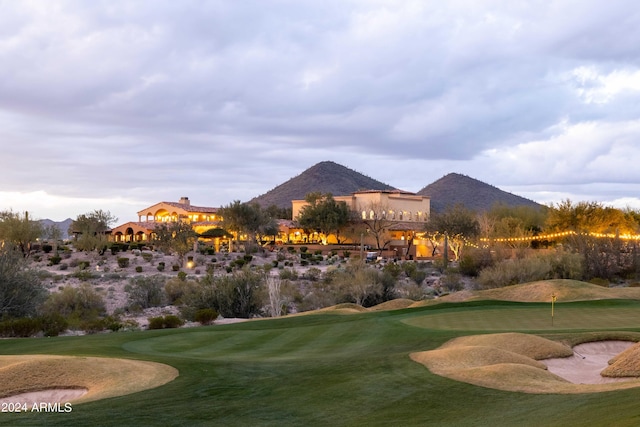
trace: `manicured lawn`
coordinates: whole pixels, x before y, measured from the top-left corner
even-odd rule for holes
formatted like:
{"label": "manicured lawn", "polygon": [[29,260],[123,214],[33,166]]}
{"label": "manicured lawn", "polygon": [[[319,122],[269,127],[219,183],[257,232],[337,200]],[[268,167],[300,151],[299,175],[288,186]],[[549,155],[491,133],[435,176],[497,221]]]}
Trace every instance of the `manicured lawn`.
{"label": "manicured lawn", "polygon": [[544,334],[557,333],[565,336],[589,330],[640,330],[640,303],[627,301],[556,304],[555,328],[550,327],[550,309],[549,305],[488,302],[451,304],[395,311],[350,315],[323,314],[200,328],[41,339],[0,340],[0,354],[44,353],[136,358],[166,363],[179,369],[181,376],[167,385],[141,393],[73,406],[73,413],[35,414],[0,414],[0,425],[186,425],[244,426],[249,425],[457,425],[467,426],[562,425],[640,425],[640,389],[596,394],[568,395],[539,395],[505,392],[468,385],[434,375],[408,357],[408,353],[436,348],[447,340],[460,335],[511,330]]}

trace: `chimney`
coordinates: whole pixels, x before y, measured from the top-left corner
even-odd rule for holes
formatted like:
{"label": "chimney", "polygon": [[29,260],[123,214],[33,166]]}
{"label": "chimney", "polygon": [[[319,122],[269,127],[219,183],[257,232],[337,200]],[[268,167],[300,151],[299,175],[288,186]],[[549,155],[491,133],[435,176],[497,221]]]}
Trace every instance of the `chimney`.
{"label": "chimney", "polygon": [[187,206],[190,206],[190,202],[188,197],[181,197],[179,201],[179,203]]}

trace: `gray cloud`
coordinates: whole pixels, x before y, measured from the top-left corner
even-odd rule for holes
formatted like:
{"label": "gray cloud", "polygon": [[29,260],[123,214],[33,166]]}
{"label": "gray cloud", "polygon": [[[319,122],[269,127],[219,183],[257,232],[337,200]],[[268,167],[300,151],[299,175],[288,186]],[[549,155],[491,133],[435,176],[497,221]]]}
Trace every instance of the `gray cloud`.
{"label": "gray cloud", "polygon": [[499,186],[507,186],[547,197],[540,186],[554,186],[553,194],[574,194],[614,200],[625,196],[607,186],[596,192],[580,191],[580,184],[638,182],[635,168],[640,88],[640,19],[633,1],[492,2],[354,1],[299,2],[291,1],[218,1],[90,2],[74,1],[0,2],[0,141],[3,151],[0,166],[7,172],[1,191],[27,192],[41,190],[64,198],[100,194],[106,199],[155,200],[177,195],[198,195],[206,203],[226,203],[234,199],[246,200],[270,189],[320,160],[333,160],[395,186],[416,191],[449,171],[461,172]]}

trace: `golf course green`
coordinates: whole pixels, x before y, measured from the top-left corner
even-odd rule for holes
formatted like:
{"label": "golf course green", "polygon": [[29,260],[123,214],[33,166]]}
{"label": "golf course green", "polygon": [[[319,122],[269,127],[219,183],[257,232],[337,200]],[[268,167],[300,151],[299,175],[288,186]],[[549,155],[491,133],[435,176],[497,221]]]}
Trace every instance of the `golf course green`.
{"label": "golf course green", "polygon": [[103,334],[75,337],[0,340],[0,355],[42,354],[121,358],[157,362],[176,368],[180,376],[162,386],[123,396],[75,404],[71,412],[0,412],[0,425],[78,425],[115,426],[134,425],[183,426],[310,425],[330,426],[375,425],[536,426],[601,425],[632,426],[640,424],[640,388],[599,393],[571,394],[540,394],[503,391],[471,385],[436,375],[411,359],[410,354],[435,349],[455,337],[510,331],[536,335],[569,344],[612,338],[640,341],[640,300],[602,300],[556,303],[552,327],[550,303],[477,301],[446,303],[396,310],[349,314],[324,313],[195,328]]}

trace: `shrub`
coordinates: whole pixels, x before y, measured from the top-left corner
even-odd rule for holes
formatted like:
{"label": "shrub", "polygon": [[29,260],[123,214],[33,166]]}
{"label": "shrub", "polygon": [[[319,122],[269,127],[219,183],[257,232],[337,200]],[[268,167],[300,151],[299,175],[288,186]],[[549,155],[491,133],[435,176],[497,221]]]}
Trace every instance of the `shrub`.
{"label": "shrub", "polygon": [[481,288],[486,289],[511,285],[539,280],[554,279],[580,279],[582,275],[581,262],[579,254],[571,254],[567,252],[556,252],[548,254],[542,254],[536,255],[526,258],[511,260],[505,260],[481,271],[478,277],[478,282]]}
{"label": "shrub", "polygon": [[59,334],[67,329],[69,325],[68,321],[59,313],[51,313],[46,315],[41,318],[42,326],[42,330],[45,336],[52,337],[58,336]]}
{"label": "shrub", "polygon": [[149,323],[148,328],[151,329],[163,329],[164,327],[164,318],[161,316],[157,317],[154,317],[148,318]]}
{"label": "shrub", "polygon": [[480,249],[470,248],[465,251],[459,262],[459,267],[460,273],[468,276],[477,277],[482,270],[493,265],[494,263],[489,249]]}
{"label": "shrub", "polygon": [[93,272],[92,272],[88,270],[79,270],[72,273],[72,277],[80,279],[82,281],[87,281],[92,279],[96,277]]}
{"label": "shrub", "polygon": [[58,255],[54,255],[49,257],[49,265],[58,265],[61,261],[62,257]]}
{"label": "shrub", "polygon": [[47,254],[51,252],[53,250],[53,246],[49,244],[44,244],[42,247],[43,252],[47,253]]}
{"label": "shrub", "polygon": [[301,254],[306,253],[307,253],[308,249],[309,248],[305,246],[301,246],[299,249],[299,250]]}
{"label": "shrub", "polygon": [[140,254],[144,260],[148,262],[151,262],[153,258],[153,254],[148,252],[144,252]]}
{"label": "shrub", "polygon": [[200,309],[196,311],[195,316],[195,321],[196,321],[204,325],[208,325],[217,319],[218,315],[216,311],[210,308],[203,308],[205,309]]}
{"label": "shrub", "polygon": [[142,273],[143,269],[142,266],[137,266],[136,265],[135,270],[137,273]]}
{"label": "shrub", "polygon": [[42,310],[43,314],[48,317],[55,320],[55,316],[59,315],[65,318],[71,326],[78,328],[85,322],[94,320],[105,313],[106,310],[103,298],[88,284],[83,284],[79,287],[75,288],[68,286],[63,288],[60,292],[52,293],[43,305]]}
{"label": "shrub", "polygon": [[244,255],[243,258],[244,262],[248,264],[249,263],[252,261],[253,257],[252,255]]}
{"label": "shrub", "polygon": [[149,318],[149,324],[148,329],[159,329],[176,328],[181,326],[185,323],[178,316],[172,315],[166,315],[165,317],[161,316]]}
{"label": "shrub", "polygon": [[121,268],[127,268],[129,265],[129,258],[125,257],[119,257],[117,260],[118,266]]}
{"label": "shrub", "polygon": [[285,280],[297,280],[298,278],[298,274],[296,270],[292,269],[285,268],[279,271],[279,275],[280,279]]}
{"label": "shrub", "polygon": [[185,322],[177,316],[175,315],[166,315],[164,318],[164,327],[167,328],[176,328],[182,326]]}
{"label": "shrub", "polygon": [[159,275],[145,277],[143,276],[132,278],[129,285],[125,289],[129,295],[129,301],[133,306],[137,306],[143,309],[153,307],[161,306],[164,302],[164,294],[163,290],[165,283],[165,278]]}
{"label": "shrub", "polygon": [[11,319],[0,322],[0,336],[7,337],[31,337],[37,334],[41,329],[41,323],[37,318],[23,318]]}
{"label": "shrub", "polygon": [[180,270],[180,266],[176,264],[175,264],[173,265],[172,266],[172,271],[176,272]]}
{"label": "shrub", "polygon": [[180,271],[179,273],[178,271],[177,277],[179,280],[184,281],[186,280],[187,276],[186,272]]}
{"label": "shrub", "polygon": [[321,270],[317,268],[313,267],[307,270],[302,276],[304,279],[312,281],[316,281],[320,278],[321,274]]}
{"label": "shrub", "polygon": [[60,263],[62,264],[59,264],[59,270],[63,271],[68,269],[68,264],[64,263]]}
{"label": "shrub", "polygon": [[164,271],[165,267],[165,263],[163,262],[159,262],[156,268],[157,268],[158,271]]}

